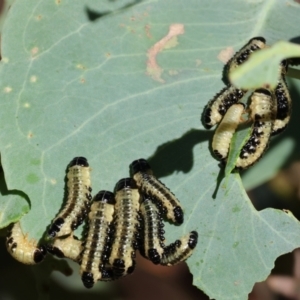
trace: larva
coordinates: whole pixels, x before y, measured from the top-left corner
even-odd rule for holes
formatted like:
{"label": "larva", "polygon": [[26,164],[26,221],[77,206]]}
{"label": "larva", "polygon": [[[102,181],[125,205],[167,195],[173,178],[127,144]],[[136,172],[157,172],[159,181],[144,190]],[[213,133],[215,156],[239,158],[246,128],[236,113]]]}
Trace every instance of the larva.
{"label": "larva", "polygon": [[58,257],[63,258],[68,258],[76,262],[78,262],[80,257],[80,253],[82,252],[82,242],[72,235],[69,236],[65,238],[56,238],[53,243],[46,246],[48,252]]}
{"label": "larva", "polygon": [[193,252],[193,251],[197,244],[198,240],[198,233],[195,231],[193,231],[183,237],[179,240],[177,240],[173,243],[166,247],[165,247],[163,255],[160,263],[161,265],[172,266],[181,262],[187,259]]}
{"label": "larva", "polygon": [[163,228],[164,226],[160,212],[149,196],[144,195],[140,205],[140,210],[143,222],[143,245],[141,245],[141,251],[144,256],[149,259],[155,264],[159,264],[164,250],[164,232]]}
{"label": "larva", "polygon": [[242,169],[246,168],[252,165],[262,156],[268,145],[272,130],[272,128],[275,116],[274,104],[273,99],[271,94],[268,90],[260,89],[254,92],[251,97],[251,105],[250,103],[251,117],[253,123],[251,132],[250,137],[241,150],[240,155],[236,163],[236,167]]}
{"label": "larva", "polygon": [[89,229],[87,233],[86,240],[83,245],[84,247],[81,258],[80,269],[81,276],[83,283],[86,288],[91,288],[96,281],[103,280],[107,281],[112,279],[112,272],[106,266],[111,248],[111,242],[112,234],[110,225],[113,219],[115,200],[114,194],[108,191],[100,191],[94,198],[91,206],[91,210],[88,215],[89,223]]}
{"label": "larva", "polygon": [[153,175],[152,171],[148,162],[144,159],[139,159],[132,162],[130,166],[133,177],[138,187],[141,192],[148,195],[152,197],[161,210],[163,214],[165,214],[168,219],[177,224],[182,224],[184,220],[183,211],[179,201],[175,196],[166,186]]}
{"label": "larva", "polygon": [[274,91],[273,92],[276,102],[277,108],[276,119],[275,119],[272,131],[272,135],[275,135],[283,131],[287,126],[289,122],[291,114],[291,109],[292,103],[289,91],[285,80],[285,76],[282,74],[280,77],[279,81]]}
{"label": "larva", "polygon": [[240,103],[232,105],[228,110],[217,128],[213,137],[212,146],[213,151],[217,158],[221,160],[225,160],[227,158],[231,141],[232,138],[241,119],[242,115],[244,111],[244,104]]}
{"label": "larva", "polygon": [[221,92],[216,95],[207,105],[204,112],[204,126],[208,129],[220,122],[222,118],[230,107],[234,104],[238,102],[244,95],[246,91],[244,90],[238,89],[231,85],[221,90]]}
{"label": "larva", "polygon": [[92,198],[91,193],[90,170],[89,165],[86,158],[82,157],[75,157],[70,163],[68,167],[67,180],[68,198],[66,204],[62,210],[58,215],[53,221],[48,233],[49,237],[62,236],[67,235],[72,233],[83,221],[85,219],[90,207],[90,202]]}
{"label": "larva", "polygon": [[115,200],[116,200],[113,224],[114,235],[111,252],[109,259],[109,264],[113,267],[114,276],[117,278],[132,273],[135,267],[135,252],[139,245],[140,236],[139,235],[140,228],[139,203],[140,195],[133,179],[131,178],[123,178],[117,184],[115,190]]}
{"label": "larva", "polygon": [[236,53],[229,62],[228,65],[229,72],[230,72],[237,67],[245,62],[250,56],[253,52],[262,49],[266,46],[266,40],[262,37],[255,37],[251,39],[250,39],[248,43],[237,52]]}
{"label": "larva", "polygon": [[44,258],[47,252],[45,246],[38,246],[37,241],[33,240],[28,240],[28,236],[23,234],[19,221],[13,225],[8,234],[6,241],[6,246],[9,253],[17,260],[22,263],[32,265],[30,264],[35,264],[41,262]]}

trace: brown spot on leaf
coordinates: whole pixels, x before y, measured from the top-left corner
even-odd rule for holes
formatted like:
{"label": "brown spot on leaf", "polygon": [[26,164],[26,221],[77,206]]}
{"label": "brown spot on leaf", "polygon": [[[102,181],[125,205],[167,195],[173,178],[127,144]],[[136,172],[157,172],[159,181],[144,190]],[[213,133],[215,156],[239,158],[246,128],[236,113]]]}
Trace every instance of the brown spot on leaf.
{"label": "brown spot on leaf", "polygon": [[147,74],[151,76],[154,80],[164,83],[164,81],[161,77],[163,70],[158,64],[156,60],[157,54],[166,48],[174,47],[178,44],[177,41],[177,36],[183,34],[184,32],[184,25],[179,23],[175,24],[170,25],[168,34],[152,46],[148,51],[147,70]]}
{"label": "brown spot on leaf", "polygon": [[217,57],[219,60],[225,64],[228,62],[233,55],[234,53],[234,49],[232,47],[228,47],[224,49],[220,51],[220,52]]}

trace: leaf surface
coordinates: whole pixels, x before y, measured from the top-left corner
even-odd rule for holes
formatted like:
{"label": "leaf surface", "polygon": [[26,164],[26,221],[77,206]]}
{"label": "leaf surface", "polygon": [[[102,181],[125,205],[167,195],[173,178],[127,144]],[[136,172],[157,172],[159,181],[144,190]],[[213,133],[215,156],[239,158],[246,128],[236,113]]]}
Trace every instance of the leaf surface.
{"label": "leaf surface", "polygon": [[[1,158],[8,190],[22,190],[30,199],[31,211],[20,220],[23,229],[30,237],[39,240],[61,207],[64,194],[66,167],[74,156],[86,156],[92,168],[93,194],[102,189],[112,190],[118,179],[129,176],[129,163],[140,157],[148,159],[155,173],[180,199],[185,211],[185,223],[179,227],[168,224],[166,228],[169,243],[191,230],[198,230],[200,242],[188,263],[194,276],[194,283],[213,299],[246,299],[255,282],[265,279],[278,256],[300,246],[299,222],[290,214],[270,209],[260,212],[254,209],[245,192],[238,174],[230,175],[225,188],[220,182],[222,175],[217,161],[212,157],[209,145],[214,131],[205,131],[199,120],[206,103],[223,87],[222,76],[225,57],[242,47],[253,36],[263,35],[271,45],[278,40],[288,40],[300,33],[292,20],[298,20],[300,5],[294,1],[222,1],[210,0],[200,1],[166,0],[129,2],[125,1],[16,1],[10,10],[2,33],[2,59],[0,69],[1,83],[0,140]],[[0,201],[8,201],[8,196],[2,196]],[[16,220],[7,216],[7,222]],[[16,212],[21,207],[15,205]]]}

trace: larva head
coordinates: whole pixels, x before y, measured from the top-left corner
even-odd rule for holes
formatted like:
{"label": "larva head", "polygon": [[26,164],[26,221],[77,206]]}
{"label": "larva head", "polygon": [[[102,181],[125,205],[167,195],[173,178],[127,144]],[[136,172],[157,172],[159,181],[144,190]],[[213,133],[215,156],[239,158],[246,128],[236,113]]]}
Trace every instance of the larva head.
{"label": "larva head", "polygon": [[265,46],[266,40],[265,38],[261,37],[253,37],[255,38],[250,39],[248,43],[251,44],[249,43],[255,44],[259,46],[259,48],[263,48]]}
{"label": "larva head", "polygon": [[83,272],[81,279],[82,279],[83,285],[87,288],[92,288],[94,284],[94,281],[93,274],[89,272]]}
{"label": "larva head", "polygon": [[43,246],[39,246],[34,252],[33,259],[35,263],[38,263],[42,261],[47,253],[47,251],[45,247]]}
{"label": "larva head", "polygon": [[131,174],[133,175],[139,172],[143,173],[152,174],[152,171],[150,166],[148,162],[144,159],[140,159],[133,161],[130,166]]}
{"label": "larva head", "polygon": [[155,264],[159,264],[161,259],[161,258],[157,250],[158,249],[152,248],[148,250],[148,256],[151,261]]}
{"label": "larva head", "polygon": [[175,218],[176,224],[182,224],[184,221],[184,216],[182,208],[180,206],[176,206],[173,210]]}
{"label": "larva head", "polygon": [[262,97],[262,96],[266,96],[271,97],[272,95],[270,91],[266,89],[260,88],[262,89],[259,89],[255,90],[254,94],[256,94]]}
{"label": "larva head", "polygon": [[89,165],[87,159],[84,157],[76,157],[70,162],[69,167],[77,166],[88,167],[89,167]]}
{"label": "larva head", "polygon": [[117,192],[124,189],[135,189],[137,188],[135,182],[132,178],[124,178],[120,180],[119,180],[115,187],[115,192]]}
{"label": "larva head", "polygon": [[192,231],[190,234],[189,240],[188,242],[189,248],[194,249],[196,247],[198,240],[198,233],[196,231]]}
{"label": "larva head", "polygon": [[109,191],[101,190],[103,191],[98,192],[95,196],[93,200],[93,202],[101,202],[110,204],[114,205],[115,203],[115,198],[113,193]]}

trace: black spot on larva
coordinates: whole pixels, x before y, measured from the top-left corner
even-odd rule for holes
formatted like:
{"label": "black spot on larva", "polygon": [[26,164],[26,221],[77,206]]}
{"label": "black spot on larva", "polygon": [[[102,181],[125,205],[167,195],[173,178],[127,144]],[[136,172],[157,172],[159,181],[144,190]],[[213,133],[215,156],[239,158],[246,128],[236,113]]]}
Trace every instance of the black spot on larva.
{"label": "black spot on larva", "polygon": [[6,243],[9,244],[13,243],[13,238],[11,237],[7,239]]}
{"label": "black spot on larva", "polygon": [[18,243],[14,242],[11,247],[11,251],[15,251],[13,250],[16,249],[17,245],[17,244]]}
{"label": "black spot on larva", "polygon": [[58,231],[59,233],[59,231],[62,226],[64,222],[64,219],[63,218],[59,218],[57,219],[56,219],[50,228],[48,232],[48,235],[52,237],[54,237],[55,236]]}
{"label": "black spot on larva", "polygon": [[53,245],[46,245],[46,247],[47,251],[53,255],[54,255],[60,258],[64,258],[65,256],[63,252],[59,249],[56,247],[51,246]]}

